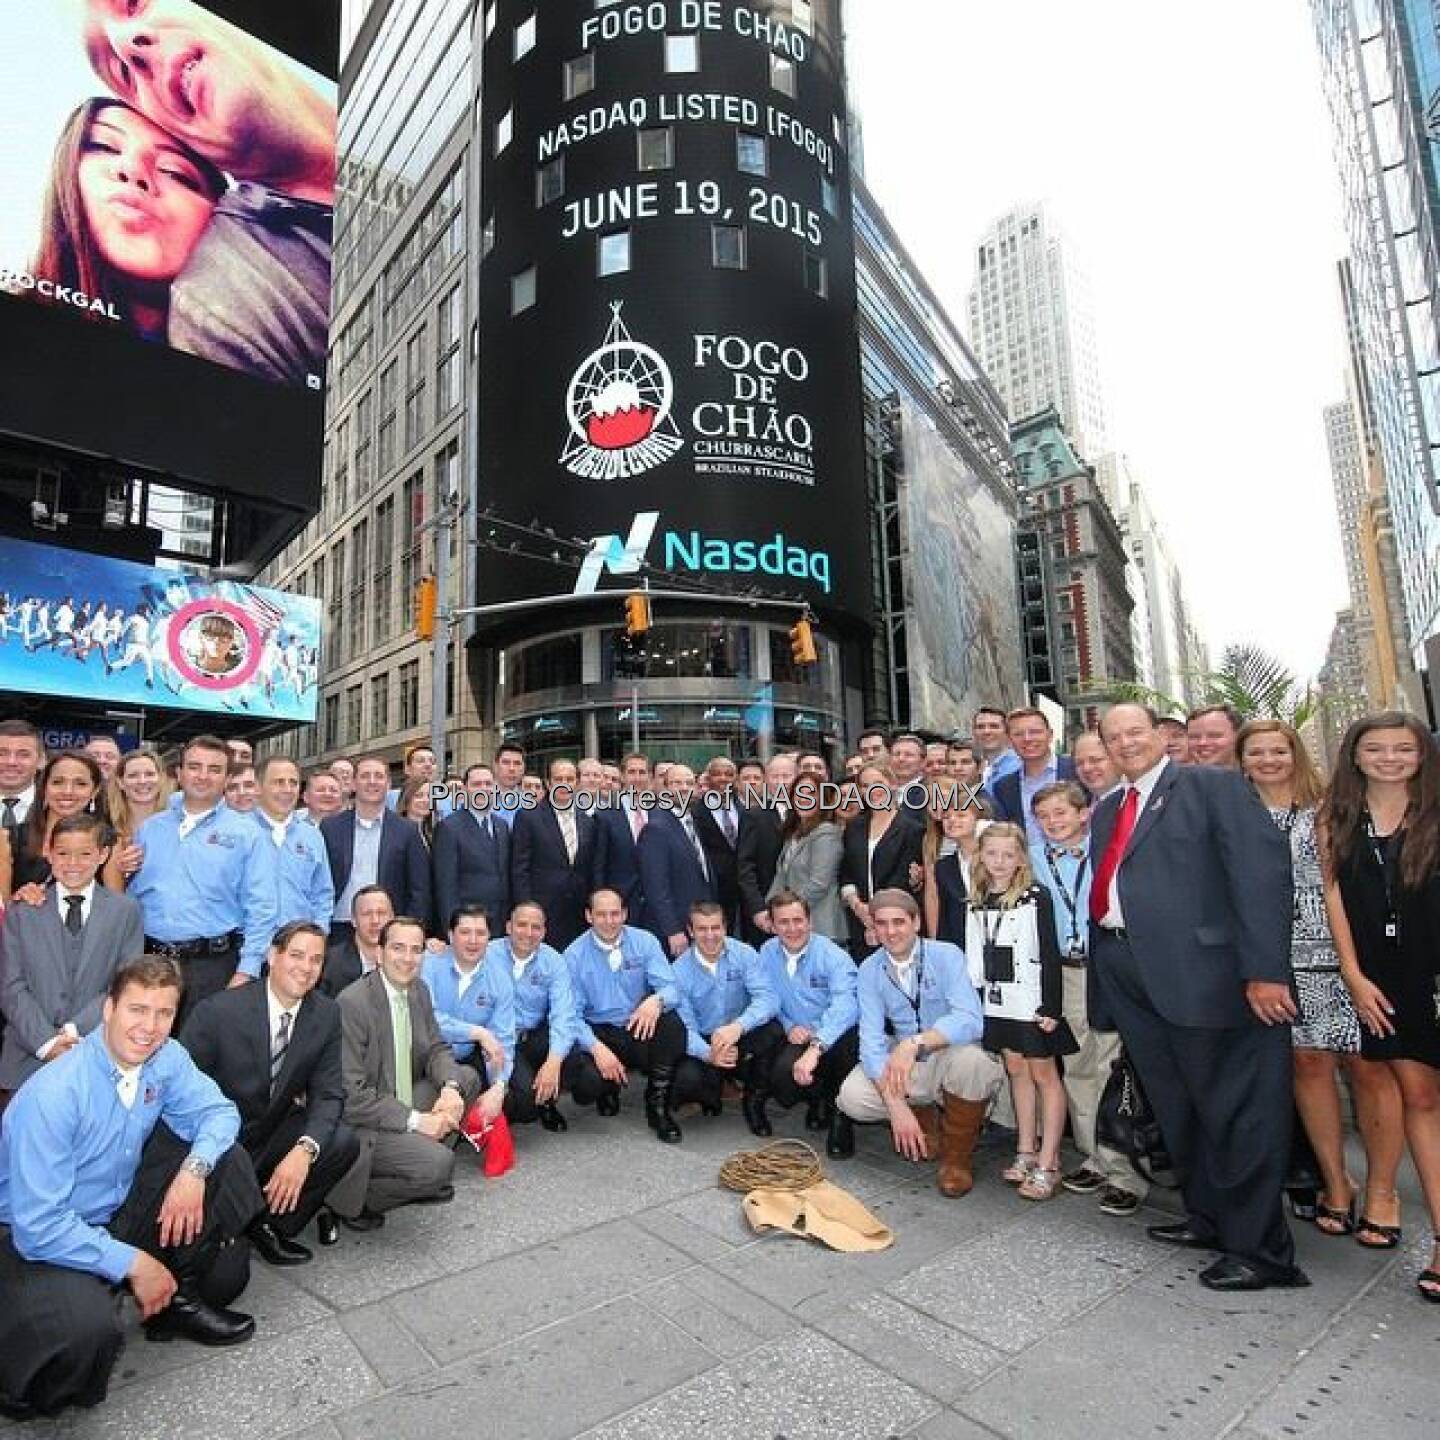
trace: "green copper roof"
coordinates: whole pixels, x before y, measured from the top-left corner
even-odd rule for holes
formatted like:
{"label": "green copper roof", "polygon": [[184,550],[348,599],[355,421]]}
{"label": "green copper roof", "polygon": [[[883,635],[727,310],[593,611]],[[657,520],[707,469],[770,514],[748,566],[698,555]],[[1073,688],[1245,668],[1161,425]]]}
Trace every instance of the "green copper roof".
{"label": "green copper roof", "polygon": [[1050,481],[1088,475],[1088,467],[1079,457],[1065,431],[1057,411],[1050,407],[1014,424],[1011,429],[1012,449],[1020,480],[1027,487],[1039,486]]}

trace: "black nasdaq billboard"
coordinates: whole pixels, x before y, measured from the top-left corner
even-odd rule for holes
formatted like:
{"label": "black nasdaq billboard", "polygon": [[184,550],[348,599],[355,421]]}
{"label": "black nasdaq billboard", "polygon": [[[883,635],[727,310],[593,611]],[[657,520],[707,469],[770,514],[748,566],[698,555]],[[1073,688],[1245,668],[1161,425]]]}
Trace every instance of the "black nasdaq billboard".
{"label": "black nasdaq billboard", "polygon": [[7,141],[0,182],[0,432],[176,477],[201,487],[313,511],[319,496],[335,197],[339,0],[280,6],[272,0],[0,0],[6,43],[0,51],[0,129]]}
{"label": "black nasdaq billboard", "polygon": [[480,602],[631,586],[641,563],[713,585],[807,598],[822,614],[868,619],[869,581],[852,221],[838,1],[665,0],[598,5],[592,0],[497,0],[483,20],[484,252],[481,262],[481,494],[500,516],[595,541],[577,580],[544,564],[486,554],[479,565]]}

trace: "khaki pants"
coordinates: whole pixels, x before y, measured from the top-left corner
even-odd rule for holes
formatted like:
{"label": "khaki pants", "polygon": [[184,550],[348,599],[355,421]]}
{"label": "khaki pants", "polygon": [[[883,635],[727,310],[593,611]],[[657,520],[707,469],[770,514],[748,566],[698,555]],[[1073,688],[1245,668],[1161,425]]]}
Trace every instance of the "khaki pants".
{"label": "khaki pants", "polygon": [[[1000,1088],[1004,1075],[1003,1066],[977,1044],[962,1046],[948,1046],[913,1067],[908,1098],[912,1104],[933,1105],[942,1101],[942,1091],[962,1100],[988,1103]],[[840,1088],[837,1103],[842,1112],[858,1123],[871,1123],[887,1120],[889,1116],[883,1097],[860,1065],[852,1069]]]}
{"label": "khaki pants", "polygon": [[1095,1131],[1099,1103],[1122,1045],[1117,1033],[1093,1030],[1089,1027],[1086,1002],[1087,972],[1082,968],[1066,966],[1063,971],[1063,1011],[1080,1049],[1074,1054],[1064,1057],[1064,1084],[1067,1096],[1074,1144],[1086,1165],[1104,1175],[1111,1185],[1144,1199],[1149,1190],[1146,1183],[1121,1153],[1097,1143]]}

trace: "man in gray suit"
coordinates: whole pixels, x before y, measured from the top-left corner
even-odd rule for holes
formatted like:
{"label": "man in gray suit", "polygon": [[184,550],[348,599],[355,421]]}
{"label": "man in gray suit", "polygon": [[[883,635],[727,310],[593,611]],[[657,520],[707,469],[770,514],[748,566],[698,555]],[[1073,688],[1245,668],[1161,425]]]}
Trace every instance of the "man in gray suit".
{"label": "man in gray suit", "polygon": [[1120,704],[1106,712],[1101,733],[1125,783],[1098,805],[1092,829],[1090,1024],[1097,1029],[1118,1029],[1151,1104],[1182,1182],[1187,1215],[1181,1223],[1149,1227],[1151,1237],[1164,1243],[1221,1252],[1222,1258],[1199,1275],[1203,1285],[1223,1292],[1308,1285],[1297,1265],[1281,1202],[1289,1155],[1292,1099],[1290,950],[1293,886],[1288,844],[1237,770],[1174,764],[1154,714],[1138,704]]}
{"label": "man in gray suit", "polygon": [[144,954],[142,914],[136,901],[100,886],[97,876],[109,853],[107,827],[97,815],[79,814],[62,819],[54,828],[48,851],[54,881],[40,905],[13,904],[0,931],[0,1005],[8,1020],[0,1057],[0,1092],[13,1092],[47,1060],[58,1058],[99,1025],[103,1002],[116,968]]}
{"label": "man in gray suit", "polygon": [[409,1203],[440,1203],[452,1199],[453,1141],[466,1110],[478,1094],[482,1083],[475,1071],[457,1062],[437,1026],[428,989],[418,980],[425,951],[425,927],[419,920],[402,916],[391,920],[382,933],[380,966],[339,994],[346,1121],[358,1134],[362,1148],[356,1162],[329,1194],[329,1205],[351,1230],[378,1229],[386,1211]]}

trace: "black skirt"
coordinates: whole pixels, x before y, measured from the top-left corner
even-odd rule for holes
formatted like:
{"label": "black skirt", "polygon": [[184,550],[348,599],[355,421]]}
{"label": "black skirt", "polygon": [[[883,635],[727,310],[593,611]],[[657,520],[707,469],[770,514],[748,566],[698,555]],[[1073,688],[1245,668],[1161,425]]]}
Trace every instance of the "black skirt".
{"label": "black skirt", "polygon": [[1046,1032],[1035,1022],[1001,1017],[985,1017],[983,1043],[985,1049],[994,1053],[1008,1051],[1030,1058],[1060,1057],[1078,1052],[1079,1047],[1068,1023],[1062,1019],[1054,1030]]}

